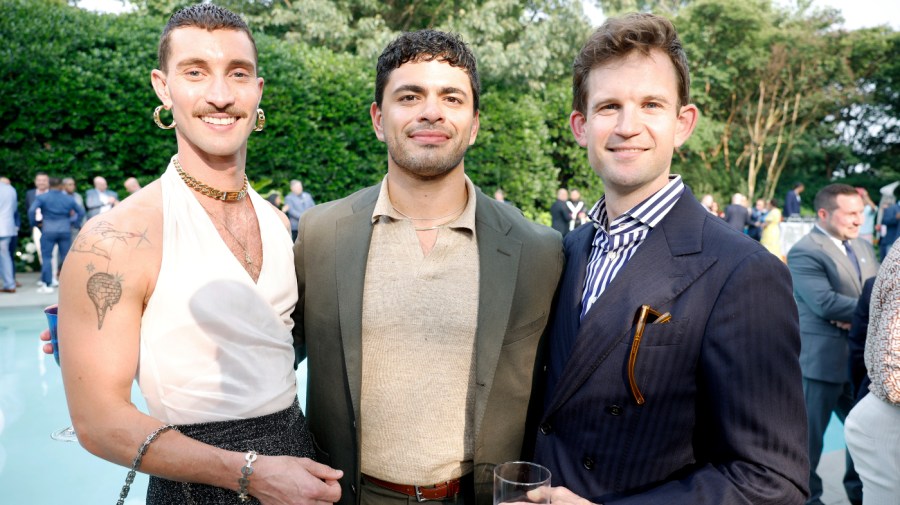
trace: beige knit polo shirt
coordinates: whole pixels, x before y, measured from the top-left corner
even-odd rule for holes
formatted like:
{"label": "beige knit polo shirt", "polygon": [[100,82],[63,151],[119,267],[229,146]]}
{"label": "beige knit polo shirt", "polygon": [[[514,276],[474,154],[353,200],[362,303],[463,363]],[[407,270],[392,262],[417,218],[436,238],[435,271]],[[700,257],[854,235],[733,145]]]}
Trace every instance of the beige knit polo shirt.
{"label": "beige knit polo shirt", "polygon": [[467,176],[468,202],[461,216],[446,228],[439,229],[436,243],[427,257],[423,255],[413,224],[394,210],[391,204],[385,176],[372,218],[374,224],[367,263],[362,312],[362,385],[360,405],[361,457],[362,473],[390,482],[414,485],[429,485],[459,477],[472,470],[474,426],[474,348],[478,306],[479,278],[479,260],[475,230],[475,189]]}

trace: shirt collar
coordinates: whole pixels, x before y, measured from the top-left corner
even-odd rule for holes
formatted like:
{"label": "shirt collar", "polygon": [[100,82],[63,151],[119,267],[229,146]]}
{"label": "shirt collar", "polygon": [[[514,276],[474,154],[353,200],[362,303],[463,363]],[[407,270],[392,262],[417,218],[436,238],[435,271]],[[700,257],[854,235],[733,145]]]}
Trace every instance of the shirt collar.
{"label": "shirt collar", "polygon": [[[638,221],[653,229],[661,221],[684,192],[684,185],[681,176],[673,173],[669,178],[669,182],[662,188],[618,217],[613,224],[621,223],[623,221]],[[587,214],[594,223],[595,228],[606,231],[610,228],[606,206],[605,195],[603,195]],[[616,233],[612,229],[609,233]]]}
{"label": "shirt collar", "polygon": [[[465,182],[467,193],[467,200],[466,205],[459,217],[446,226],[454,229],[463,228],[475,232],[475,216],[476,206],[475,189],[474,185],[467,175],[464,174]],[[390,199],[388,187],[388,175],[386,174],[382,181],[378,198],[373,212],[372,219],[373,224],[378,222],[382,216],[387,217],[394,221],[401,220],[408,220],[403,216],[394,208]]]}
{"label": "shirt collar", "polygon": [[843,250],[843,241],[835,237],[823,228],[817,223],[814,226],[833,242],[840,250]]}

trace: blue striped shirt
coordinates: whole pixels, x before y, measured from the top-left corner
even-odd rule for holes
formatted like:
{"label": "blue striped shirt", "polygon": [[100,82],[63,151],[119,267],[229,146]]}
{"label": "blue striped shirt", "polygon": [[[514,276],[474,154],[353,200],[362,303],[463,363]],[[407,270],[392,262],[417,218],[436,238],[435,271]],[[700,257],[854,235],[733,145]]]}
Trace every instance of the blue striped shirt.
{"label": "blue striped shirt", "polygon": [[680,175],[671,175],[667,185],[648,198],[609,223],[604,194],[588,214],[596,229],[589,258],[583,290],[581,316],[582,320],[591,307],[600,297],[615,277],[624,267],[655,226],[665,217],[684,192],[684,185]]}

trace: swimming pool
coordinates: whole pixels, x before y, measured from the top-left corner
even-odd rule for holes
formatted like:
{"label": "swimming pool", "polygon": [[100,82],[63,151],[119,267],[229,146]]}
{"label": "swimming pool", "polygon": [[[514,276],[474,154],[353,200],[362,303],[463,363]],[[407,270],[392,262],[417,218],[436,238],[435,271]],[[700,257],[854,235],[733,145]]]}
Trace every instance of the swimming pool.
{"label": "swimming pool", "polygon": [[[43,355],[37,335],[47,326],[41,307],[20,307],[16,308],[0,308],[0,494],[2,503],[37,505],[92,505],[116,502],[128,470],[91,455],[78,444],[52,440],[49,434],[70,424],[60,371],[52,356]],[[148,476],[138,473],[125,504],[130,505],[144,505]],[[136,384],[132,390],[132,399],[139,409],[147,411]],[[300,391],[306,391],[305,365],[301,367],[297,374]],[[301,398],[301,404],[305,403],[305,393]]]}

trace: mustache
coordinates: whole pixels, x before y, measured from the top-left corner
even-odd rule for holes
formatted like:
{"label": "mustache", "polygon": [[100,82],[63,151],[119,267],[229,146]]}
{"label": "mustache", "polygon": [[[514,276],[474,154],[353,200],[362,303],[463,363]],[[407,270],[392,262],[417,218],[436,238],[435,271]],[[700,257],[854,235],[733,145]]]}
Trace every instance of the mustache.
{"label": "mustache", "polygon": [[435,123],[425,123],[427,124],[418,125],[407,130],[406,133],[407,135],[411,135],[417,132],[422,131],[437,131],[445,134],[449,137],[453,137],[453,132],[446,128]]}
{"label": "mustache", "polygon": [[216,114],[225,114],[243,119],[249,117],[249,114],[245,111],[234,106],[229,106],[224,108],[206,107],[199,107],[194,109],[192,113],[194,117],[199,117]]}

